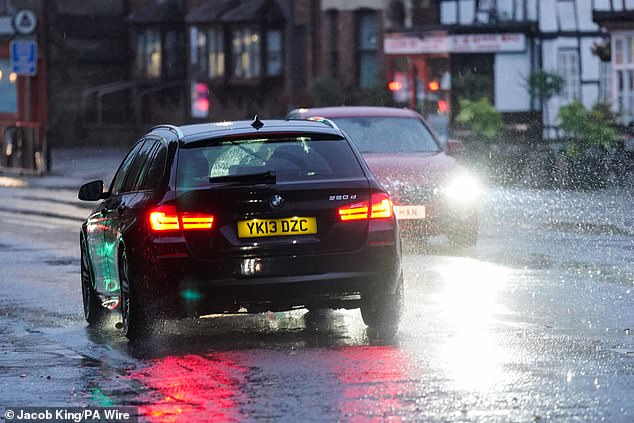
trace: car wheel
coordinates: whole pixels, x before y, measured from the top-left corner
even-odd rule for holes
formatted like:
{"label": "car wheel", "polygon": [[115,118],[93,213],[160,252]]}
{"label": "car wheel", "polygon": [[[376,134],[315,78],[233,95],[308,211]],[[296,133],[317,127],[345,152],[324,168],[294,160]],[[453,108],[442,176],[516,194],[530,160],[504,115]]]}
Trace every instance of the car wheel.
{"label": "car wheel", "polygon": [[364,323],[370,327],[378,330],[381,335],[385,337],[392,337],[396,334],[404,308],[404,286],[402,273],[399,278],[395,292],[393,294],[377,293],[369,293],[362,295],[361,304],[361,313]]}
{"label": "car wheel", "polygon": [[135,286],[133,273],[131,272],[129,260],[125,248],[121,248],[119,264],[120,299],[123,332],[126,337],[131,340],[139,338],[146,334],[151,322],[151,319],[141,302],[138,296],[137,286]]}
{"label": "car wheel", "polygon": [[102,305],[93,285],[93,279],[91,267],[87,251],[87,247],[84,239],[82,238],[80,243],[81,267],[81,278],[82,294],[84,317],[90,326],[96,326],[102,323],[107,315],[107,311]]}

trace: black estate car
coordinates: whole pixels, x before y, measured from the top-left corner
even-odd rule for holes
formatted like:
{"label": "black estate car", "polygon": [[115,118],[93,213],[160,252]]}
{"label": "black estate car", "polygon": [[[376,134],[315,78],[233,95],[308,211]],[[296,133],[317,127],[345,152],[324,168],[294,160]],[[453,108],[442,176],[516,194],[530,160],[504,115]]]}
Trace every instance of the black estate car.
{"label": "black estate car", "polygon": [[253,120],[181,126],[158,125],[136,143],[121,164],[106,192],[102,181],[94,181],[81,186],[79,199],[93,201],[102,200],[82,226],[80,239],[82,288],[85,318],[91,325],[102,321],[108,309],[121,312],[124,333],[129,339],[144,335],[156,318],[175,318],[216,313],[280,311],[296,308],[360,308],[365,323],[388,333],[395,333],[403,305],[403,286],[400,239],[390,197],[371,174],[360,154],[346,136],[330,121]]}

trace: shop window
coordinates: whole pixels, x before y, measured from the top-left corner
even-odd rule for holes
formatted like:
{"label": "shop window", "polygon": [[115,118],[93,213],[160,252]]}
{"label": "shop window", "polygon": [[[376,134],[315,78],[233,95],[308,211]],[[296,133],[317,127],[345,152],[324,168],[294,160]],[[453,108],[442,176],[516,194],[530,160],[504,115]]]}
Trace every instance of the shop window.
{"label": "shop window", "polygon": [[233,76],[240,78],[256,78],[260,76],[261,72],[261,37],[259,32],[251,28],[239,28],[232,31],[232,48]]}
{"label": "shop window", "polygon": [[357,42],[359,66],[359,86],[366,88],[376,85],[378,73],[378,22],[376,14],[371,11],[363,11],[358,15]]}
{"label": "shop window", "polygon": [[137,33],[136,58],[136,75],[140,78],[177,78],[183,75],[182,40],[182,36],[180,31],[174,30],[142,29]]}
{"label": "shop window", "polygon": [[17,113],[17,74],[11,72],[11,68],[9,59],[4,59],[0,58],[0,113],[9,113],[13,114]]}
{"label": "shop window", "polygon": [[575,49],[560,49],[558,53],[558,72],[564,79],[564,85],[560,97],[563,104],[567,104],[579,98],[580,82],[579,57],[578,51]]}

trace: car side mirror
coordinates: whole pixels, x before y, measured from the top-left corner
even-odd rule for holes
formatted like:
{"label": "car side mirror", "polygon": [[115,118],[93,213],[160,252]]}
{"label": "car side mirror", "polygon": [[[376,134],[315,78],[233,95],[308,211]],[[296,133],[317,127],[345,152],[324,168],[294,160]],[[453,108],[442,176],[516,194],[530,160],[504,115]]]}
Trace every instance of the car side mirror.
{"label": "car side mirror", "polygon": [[80,200],[87,201],[96,201],[107,197],[108,194],[103,192],[103,188],[104,184],[100,179],[96,181],[88,182],[80,187],[78,197]]}
{"label": "car side mirror", "polygon": [[459,140],[453,139],[448,139],[447,142],[447,153],[452,154],[458,154],[462,153],[466,151],[466,148],[463,142]]}

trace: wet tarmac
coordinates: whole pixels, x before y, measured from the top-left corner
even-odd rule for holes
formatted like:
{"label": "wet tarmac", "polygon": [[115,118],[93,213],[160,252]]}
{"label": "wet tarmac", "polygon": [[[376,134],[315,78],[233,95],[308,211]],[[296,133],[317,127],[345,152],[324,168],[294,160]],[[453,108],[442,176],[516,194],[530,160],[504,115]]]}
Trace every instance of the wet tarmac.
{"label": "wet tarmac", "polygon": [[[406,311],[396,340],[383,340],[364,326],[358,311],[310,311],[220,316],[161,323],[152,338],[129,344],[115,327],[115,316],[101,329],[88,329],[82,318],[77,239],[79,219],[86,210],[76,205],[70,191],[59,190],[57,202],[36,189],[2,188],[3,206],[0,215],[0,405],[138,406],[142,421],[422,421],[427,422],[634,421],[634,243],[634,209],[629,191],[557,192],[514,189],[491,189],[483,205],[479,242],[474,249],[455,250],[441,237],[407,241],[405,258]],[[23,213],[31,208],[48,213]]]}

